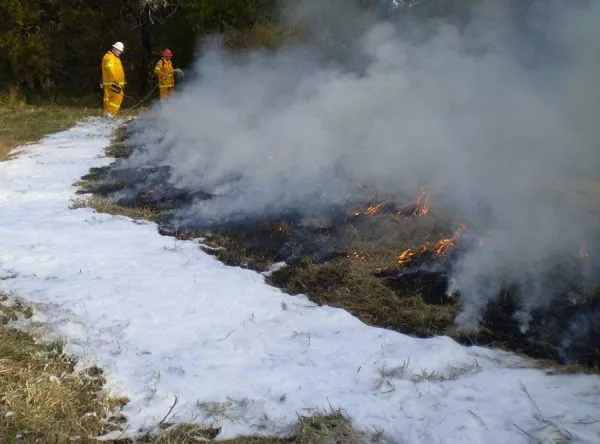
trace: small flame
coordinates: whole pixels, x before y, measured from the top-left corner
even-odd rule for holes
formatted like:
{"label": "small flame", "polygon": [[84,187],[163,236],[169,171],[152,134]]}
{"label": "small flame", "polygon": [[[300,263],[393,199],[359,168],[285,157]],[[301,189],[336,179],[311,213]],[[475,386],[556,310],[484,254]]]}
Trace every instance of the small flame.
{"label": "small flame", "polygon": [[416,254],[413,250],[409,248],[401,253],[399,256],[398,261],[401,266],[403,266],[407,264],[412,261],[412,257]]}
{"label": "small flame", "polygon": [[367,260],[368,256],[366,254],[360,253],[356,251],[354,251],[346,255],[347,258],[363,261]]}
{"label": "small flame", "polygon": [[444,239],[440,240],[436,246],[436,250],[435,251],[438,256],[443,256],[447,253],[450,248],[454,247],[456,243],[460,238],[466,229],[466,224],[460,224],[458,228],[455,232],[451,238]]}
{"label": "small flame", "polygon": [[381,203],[369,206],[365,212],[363,213],[370,216],[371,216],[379,214],[385,206],[386,202],[382,203]]}
{"label": "small flame", "polygon": [[[431,252],[437,256],[442,257],[446,255],[450,249],[454,247],[467,228],[466,224],[460,224],[457,229],[451,237],[442,239],[434,244],[427,242],[420,247],[418,251],[422,254],[427,252]],[[416,253],[413,249],[407,249],[400,254],[398,258],[398,263],[402,266],[404,266],[411,262]]]}
{"label": "small flame", "polygon": [[415,216],[423,216],[428,215],[430,202],[429,189],[422,187],[420,195],[417,198],[417,207],[414,213]]}
{"label": "small flame", "polygon": [[430,190],[426,187],[421,187],[421,191],[414,202],[406,205],[398,209],[395,215],[407,217],[424,216],[429,213],[430,205]]}

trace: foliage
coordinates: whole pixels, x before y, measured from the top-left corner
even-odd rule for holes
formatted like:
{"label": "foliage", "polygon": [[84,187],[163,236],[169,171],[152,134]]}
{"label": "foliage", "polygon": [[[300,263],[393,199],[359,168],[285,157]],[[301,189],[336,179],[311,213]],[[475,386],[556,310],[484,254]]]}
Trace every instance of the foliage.
{"label": "foliage", "polygon": [[238,29],[245,29],[260,21],[275,19],[276,9],[276,0],[182,0],[182,4],[190,21],[195,29],[204,34],[217,31],[222,32],[231,28]]}
{"label": "foliage", "polygon": [[[142,62],[150,65],[153,61],[148,59],[142,40],[143,15],[138,0],[104,0],[100,2],[92,0],[3,0],[0,4],[0,91],[16,87],[29,99],[35,98],[53,102],[62,95],[77,96],[99,91],[100,61],[103,55],[116,40],[125,41],[126,49],[123,59],[127,75],[128,94],[139,95],[143,86],[142,75],[147,69]],[[169,25],[159,20],[150,24],[153,28],[150,33],[158,32]],[[173,32],[185,31],[185,27],[178,23]],[[151,17],[160,17],[162,12],[156,9]],[[189,44],[193,47],[193,38]]]}
{"label": "foliage", "polygon": [[[106,50],[117,40],[123,41],[127,47],[123,57],[127,79],[126,94],[134,98],[145,96],[154,82],[152,68],[164,47],[174,50],[176,66],[185,68],[192,62],[198,41],[208,34],[224,33],[227,46],[237,50],[263,46],[273,49],[278,47],[282,40],[294,34],[274,26],[279,19],[281,0],[101,0],[3,0],[0,4],[0,91],[17,88],[28,100],[37,99],[53,102],[67,96],[78,96],[99,91],[98,86],[100,60]],[[400,3],[406,7],[393,8],[393,15],[410,10],[427,17],[453,14],[480,0],[405,0]],[[367,0],[340,0],[368,9],[379,10],[392,8],[393,1]],[[345,23],[346,28],[353,26]]]}
{"label": "foliage", "polygon": [[28,99],[40,99],[53,102],[65,95],[76,96],[98,92],[99,66],[101,58],[115,40],[124,41],[126,48],[123,58],[128,83],[126,94],[139,97],[150,89],[153,78],[150,70],[164,47],[174,49],[176,65],[185,67],[190,64],[195,53],[197,37],[213,32],[249,29],[257,22],[272,19],[276,0],[182,0],[178,1],[154,0],[104,0],[100,2],[93,0],[3,0],[0,4],[0,92],[15,88]]}

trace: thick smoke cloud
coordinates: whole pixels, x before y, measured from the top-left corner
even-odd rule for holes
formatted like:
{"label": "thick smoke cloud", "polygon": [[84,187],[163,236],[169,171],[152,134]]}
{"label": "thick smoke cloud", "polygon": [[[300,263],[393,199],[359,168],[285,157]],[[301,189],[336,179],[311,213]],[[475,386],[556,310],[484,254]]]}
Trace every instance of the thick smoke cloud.
{"label": "thick smoke cloud", "polygon": [[600,122],[600,1],[481,1],[460,18],[419,20],[407,12],[412,8],[386,5],[387,19],[349,9],[346,2],[296,2],[299,6],[290,9],[288,20],[313,24],[314,32],[305,44],[291,43],[275,53],[260,52],[234,56],[214,45],[205,48],[195,67],[198,80],[184,86],[170,102],[158,105],[147,119],[139,120],[135,143],[146,148],[133,154],[128,165],[170,165],[173,185],[218,195],[208,203],[194,204],[179,216],[182,220],[223,221],[298,210],[309,217],[355,196],[360,185],[396,196],[415,195],[423,184],[434,190],[435,202],[453,207],[484,238],[481,246],[464,255],[456,266],[451,290],[460,290],[465,308],[458,320],[461,325],[477,325],[486,304],[505,284],[518,285],[522,300],[520,316],[526,329],[529,310],[549,302],[552,296],[543,284],[559,264],[556,259],[577,250],[582,241],[591,243],[597,217],[571,199],[570,187],[576,181],[598,179]]}

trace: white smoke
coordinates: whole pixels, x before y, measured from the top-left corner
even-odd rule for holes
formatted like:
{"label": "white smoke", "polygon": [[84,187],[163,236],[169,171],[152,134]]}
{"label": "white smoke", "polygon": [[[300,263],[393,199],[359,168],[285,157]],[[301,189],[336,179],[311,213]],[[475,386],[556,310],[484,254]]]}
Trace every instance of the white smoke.
{"label": "white smoke", "polygon": [[173,183],[179,187],[218,194],[208,206],[194,205],[181,214],[185,218],[226,220],[299,209],[309,214],[345,201],[361,183],[389,194],[414,194],[425,183],[484,235],[484,243],[458,262],[451,290],[461,290],[465,309],[459,317],[460,324],[476,325],[488,301],[506,284],[520,285],[524,324],[529,310],[544,304],[549,297],[540,283],[560,256],[577,249],[581,241],[590,241],[597,217],[580,210],[568,197],[572,181],[598,179],[600,122],[600,1],[533,1],[487,0],[474,5],[467,23],[449,20],[383,20],[342,7],[343,2],[300,2],[290,16],[318,20],[317,38],[285,46],[275,53],[258,51],[236,57],[214,45],[196,63],[197,81],[184,87],[169,102],[156,107],[149,118],[139,124],[135,142],[147,148],[133,154],[128,165],[171,165]]}

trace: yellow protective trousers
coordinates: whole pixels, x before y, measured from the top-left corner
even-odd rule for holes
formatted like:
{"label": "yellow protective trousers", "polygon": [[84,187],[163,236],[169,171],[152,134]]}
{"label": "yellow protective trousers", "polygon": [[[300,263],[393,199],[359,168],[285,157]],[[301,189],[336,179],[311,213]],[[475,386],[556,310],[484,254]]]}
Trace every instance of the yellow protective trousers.
{"label": "yellow protective trousers", "polygon": [[104,111],[114,116],[118,113],[119,110],[124,97],[124,92],[116,93],[110,90],[110,86],[104,85],[103,106]]}
{"label": "yellow protective trousers", "polygon": [[174,91],[174,87],[172,86],[159,86],[159,96],[161,100],[164,99],[165,99]]}

